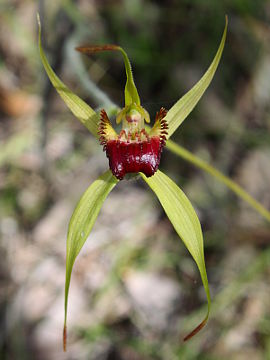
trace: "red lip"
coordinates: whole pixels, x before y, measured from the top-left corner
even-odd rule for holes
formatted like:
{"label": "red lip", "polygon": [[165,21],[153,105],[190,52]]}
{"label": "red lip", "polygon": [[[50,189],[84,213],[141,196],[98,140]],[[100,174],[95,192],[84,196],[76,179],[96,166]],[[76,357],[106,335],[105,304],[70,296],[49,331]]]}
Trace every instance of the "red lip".
{"label": "red lip", "polygon": [[[159,112],[157,112],[154,126],[148,134],[144,128],[137,131],[137,128],[134,132],[123,130],[118,134],[114,130],[105,110],[101,110],[101,118],[99,126],[100,142],[109,160],[109,165],[113,174],[117,179],[122,180],[126,174],[142,172],[148,177],[152,176],[157,171],[160,161],[162,150],[165,145],[166,141],[168,125],[164,118],[167,112],[164,108],[161,108]],[[125,116],[128,121],[130,116]]]}
{"label": "red lip", "polygon": [[158,136],[153,136],[148,141],[134,142],[130,142],[115,140],[111,140],[107,142],[106,147],[106,154],[109,160],[109,165],[111,170],[115,177],[120,180],[124,178],[127,173],[135,173],[142,172],[148,177],[152,176],[157,170],[159,165],[162,149],[162,144]]}

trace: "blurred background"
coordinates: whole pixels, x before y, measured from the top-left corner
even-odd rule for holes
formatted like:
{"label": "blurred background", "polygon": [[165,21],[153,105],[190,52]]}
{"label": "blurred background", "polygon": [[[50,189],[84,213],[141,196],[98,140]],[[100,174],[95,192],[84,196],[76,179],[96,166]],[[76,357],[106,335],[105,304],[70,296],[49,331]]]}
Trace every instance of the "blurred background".
{"label": "blurred background", "polygon": [[65,245],[68,222],[75,205],[88,186],[108,168],[108,162],[98,143],[68,110],[47,79],[38,54],[36,12],[40,13],[43,29],[43,46],[52,67],[67,85],[97,110],[104,106],[109,112],[117,106],[123,106],[125,75],[121,56],[116,53],[98,54],[90,59],[75,52],[73,47],[87,43],[96,44],[115,43],[121,45],[128,53],[133,65],[135,80],[143,105],[153,117],[161,106],[169,108],[203,75],[216,53],[224,27],[226,13],[229,18],[229,30],[223,56],[213,82],[196,108],[173,137],[175,141],[215,166],[242,186],[269,210],[270,202],[270,2],[266,0],[231,0],[157,1],[143,0],[101,1],[83,0],[39,1],[0,0],[0,251],[1,255],[0,272],[0,359],[91,359],[95,360],[206,359],[270,359],[270,228],[264,219],[221,184],[195,167],[165,150],[160,167],[185,191],[198,213],[204,232],[206,260],[213,306],[208,326],[189,342],[183,344],[182,337],[203,319],[206,301],[197,267],[175,232],[154,195],[141,181],[121,181],[106,201],[91,234],[75,264],[71,281],[68,318],[68,353],[62,353],[62,332],[64,309]]}

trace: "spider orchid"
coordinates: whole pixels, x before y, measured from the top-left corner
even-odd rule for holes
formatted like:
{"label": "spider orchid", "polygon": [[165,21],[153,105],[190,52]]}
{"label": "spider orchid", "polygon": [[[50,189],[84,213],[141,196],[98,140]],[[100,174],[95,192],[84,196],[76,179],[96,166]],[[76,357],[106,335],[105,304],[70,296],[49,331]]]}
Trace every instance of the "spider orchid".
{"label": "spider orchid", "polygon": [[122,123],[122,129],[118,134],[114,129],[110,120],[105,110],[101,110],[100,114],[96,113],[92,108],[76,95],[59,79],[50,66],[41,45],[41,24],[38,16],[39,32],[39,50],[43,65],[52,84],[72,112],[100,142],[109,160],[109,169],[89,186],[77,204],[70,221],[67,239],[66,254],[65,311],[64,320],[63,343],[65,351],[67,332],[66,328],[68,296],[72,270],[75,260],[91,231],[104,201],[120,180],[139,174],[157,196],[164,210],[177,233],[184,243],[198,266],[208,303],[207,312],[202,322],[183,339],[188,340],[204,327],[209,317],[211,302],[205,263],[202,232],[199,220],[189,200],[180,188],[166,175],[158,169],[162,151],[169,139],[193,109],[211,82],[221,58],[225,42],[227,30],[227,16],[223,35],[217,52],[207,71],[194,87],[175,103],[168,112],[163,107],[157,112],[154,123],[151,129],[144,123],[150,123],[149,113],[142,107],[134,81],[129,60],[125,51],[117,45],[87,46],[78,47],[77,50],[85,54],[90,54],[101,51],[120,51],[123,57],[127,79],[124,92],[125,96],[125,107],[116,115],[116,124]]}

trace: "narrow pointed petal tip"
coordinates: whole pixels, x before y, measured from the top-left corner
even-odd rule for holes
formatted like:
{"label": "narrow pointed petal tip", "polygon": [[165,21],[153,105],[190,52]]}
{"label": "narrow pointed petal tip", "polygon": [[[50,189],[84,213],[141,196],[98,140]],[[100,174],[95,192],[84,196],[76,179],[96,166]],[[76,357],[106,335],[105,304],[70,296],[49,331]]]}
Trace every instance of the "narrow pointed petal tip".
{"label": "narrow pointed petal tip", "polygon": [[97,125],[99,120],[98,116],[94,110],[66,86],[55,73],[51,67],[48,61],[45,53],[42,47],[41,34],[41,23],[40,19],[39,14],[37,14],[38,30],[38,41],[40,57],[44,68],[53,86],[58,93],[61,97],[67,106],[74,115],[95,137],[98,137],[97,130]]}
{"label": "narrow pointed petal tip", "polygon": [[40,16],[38,12],[37,12],[36,16],[37,16],[38,27],[40,28],[41,26]]}
{"label": "narrow pointed petal tip", "polygon": [[202,77],[189,91],[176,102],[168,112],[166,116],[166,119],[169,125],[168,138],[174,133],[187,117],[198,103],[200,99],[203,95],[210,84],[213,78],[219,64],[223,51],[225,43],[227,32],[228,22],[228,18],[226,14],[225,19],[225,25],[223,33],[219,47],[213,60],[209,67],[205,73]]}

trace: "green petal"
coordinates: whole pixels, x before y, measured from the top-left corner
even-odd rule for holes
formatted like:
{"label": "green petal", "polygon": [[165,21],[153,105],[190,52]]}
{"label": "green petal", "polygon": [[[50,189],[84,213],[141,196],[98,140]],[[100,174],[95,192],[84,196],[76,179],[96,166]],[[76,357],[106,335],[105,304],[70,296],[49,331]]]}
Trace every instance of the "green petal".
{"label": "green petal", "polygon": [[175,154],[179,156],[201,169],[205,171],[211,175],[226,186],[232,191],[240,198],[250,205],[253,209],[262,215],[266,220],[270,221],[270,212],[255,199],[249,194],[240,186],[235,182],[231,179],[223,174],[218,170],[214,167],[209,164],[205,161],[193,154],[186,149],[177,144],[170,140],[166,142],[166,147]]}
{"label": "green petal", "polygon": [[97,113],[88,105],[80,98],[69,89],[58,77],[54,72],[49,63],[42,48],[41,41],[41,25],[39,16],[38,14],[39,38],[39,49],[40,55],[43,65],[52,84],[68,107],[71,111],[92,134],[96,137],[98,137],[98,127],[99,117]]}
{"label": "green petal", "polygon": [[65,295],[65,313],[63,341],[64,349],[65,351],[66,343],[66,325],[67,315],[68,295],[72,270],[75,260],[89,235],[100,211],[102,205],[105,200],[118,181],[112,174],[110,170],[109,170],[101,176],[93,183],[89,187],[82,196],[76,207],[70,220],[67,239],[66,252],[66,272]]}
{"label": "green petal", "polygon": [[220,45],[216,54],[216,55],[208,69],[201,79],[196,83],[190,91],[189,91],[181,98],[176,103],[168,112],[165,118],[167,121],[169,126],[168,133],[168,138],[176,131],[179,126],[185,119],[190,113],[196,105],[210,84],[215,73],[221,57],[223,50],[225,42],[226,37],[228,20],[226,15],[226,21],[224,30]]}
{"label": "green petal", "polygon": [[198,218],[189,200],[180,188],[165,174],[158,170],[153,177],[147,178],[145,175],[141,173],[142,177],[151,188],[157,196],[168,217],[175,229],[194,259],[198,267],[206,294],[208,302],[208,311],[203,321],[189,334],[183,340],[187,340],[196,334],[206,323],[209,315],[211,302],[207,276],[204,257],[203,240],[201,226]]}

